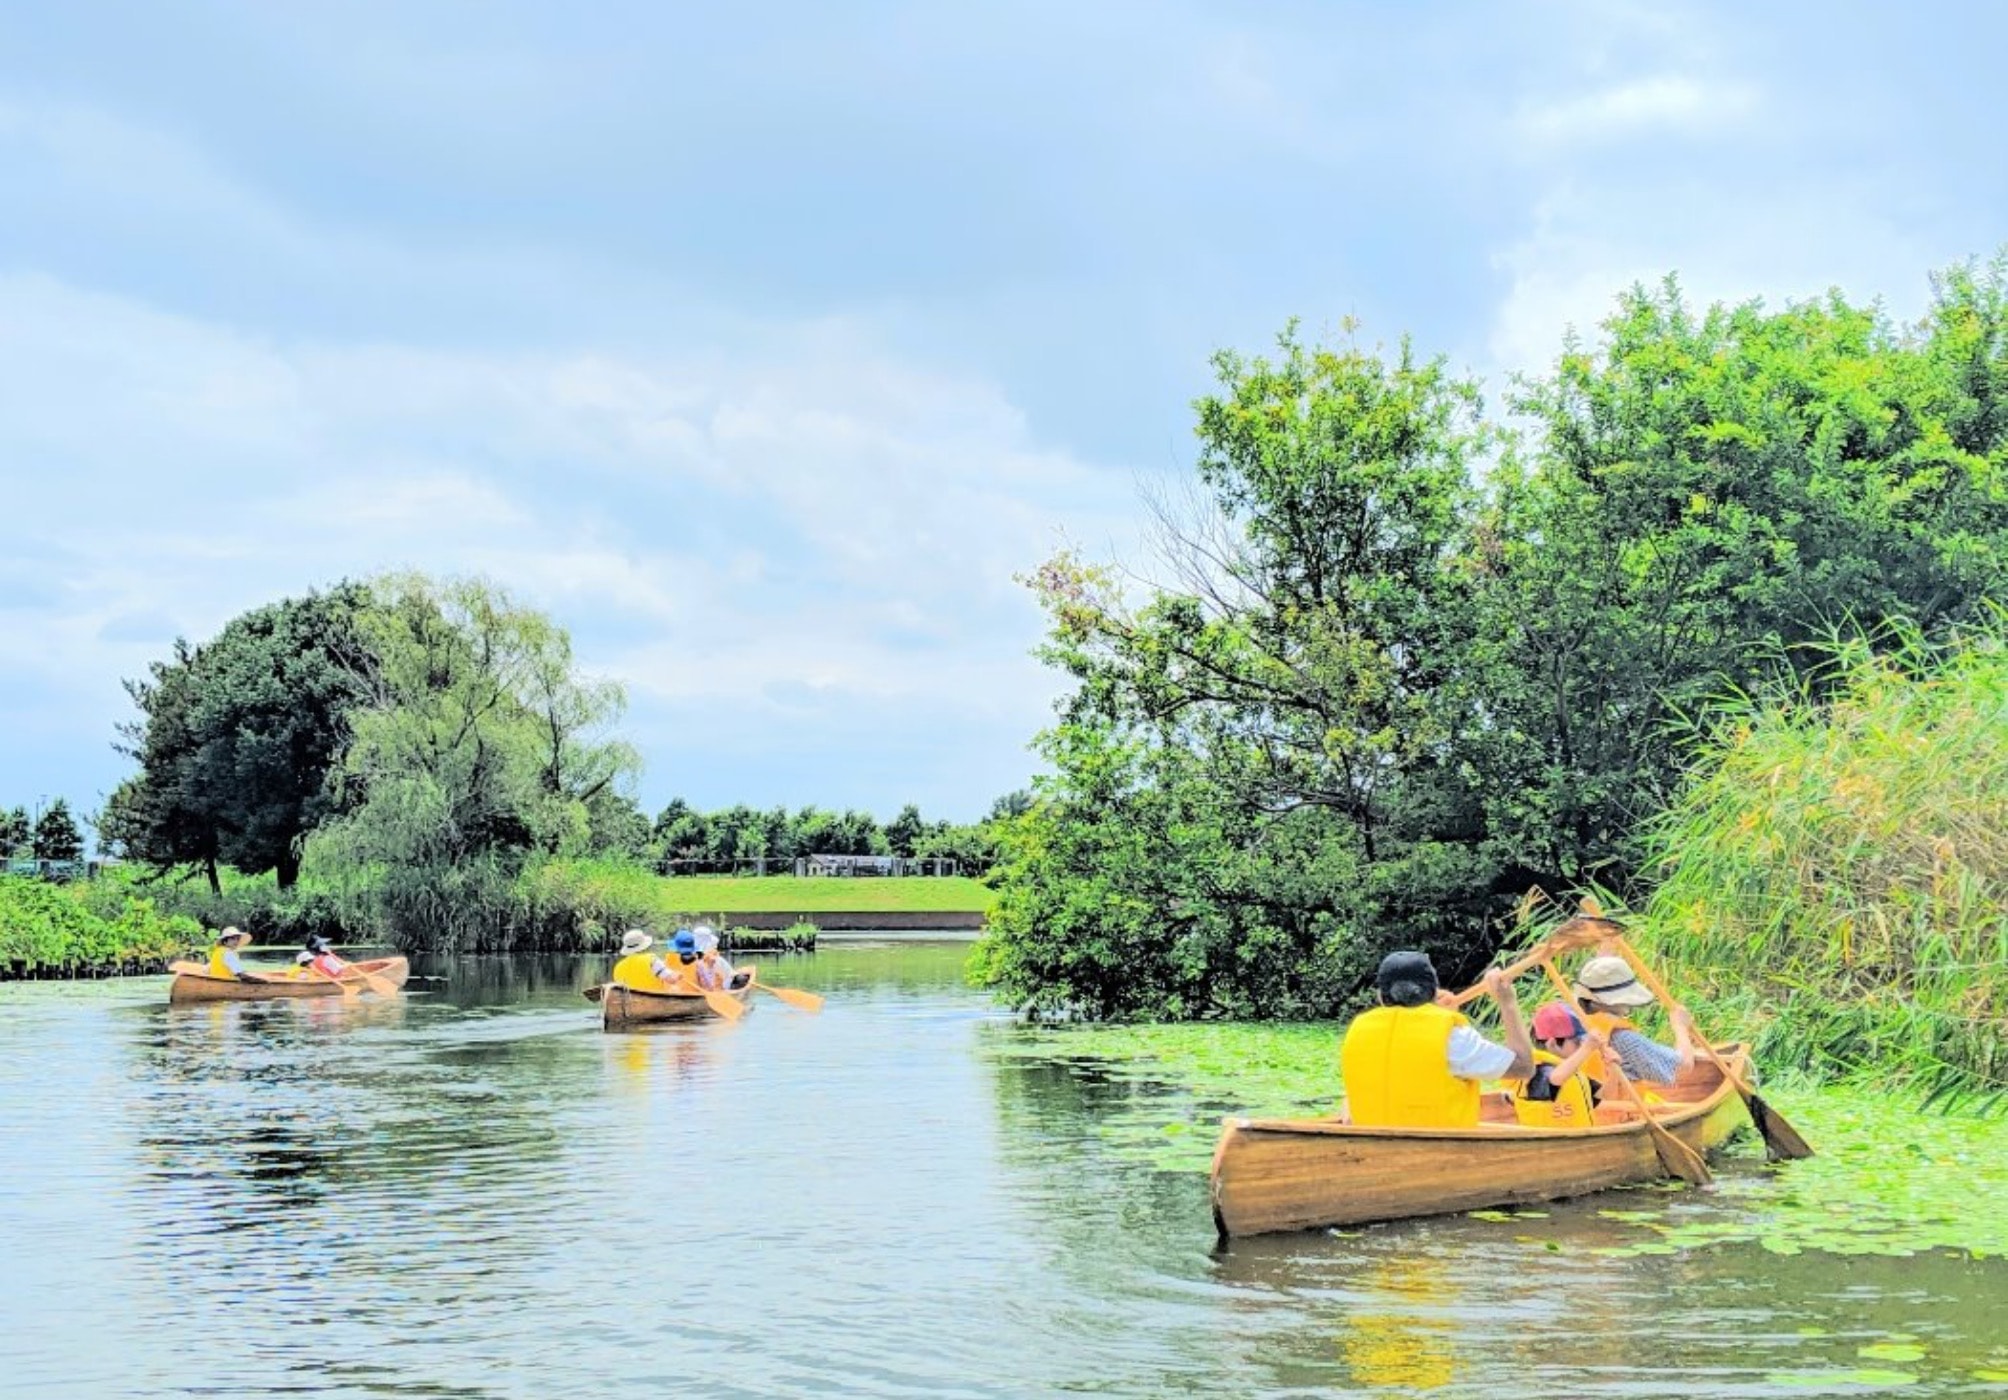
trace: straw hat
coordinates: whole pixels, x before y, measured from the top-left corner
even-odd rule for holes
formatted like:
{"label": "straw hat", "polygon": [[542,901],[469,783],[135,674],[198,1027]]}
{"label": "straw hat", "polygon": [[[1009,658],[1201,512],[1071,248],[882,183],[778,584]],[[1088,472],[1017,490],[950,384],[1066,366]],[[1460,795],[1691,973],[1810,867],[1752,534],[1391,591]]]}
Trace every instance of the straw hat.
{"label": "straw hat", "polygon": [[230,926],[221,930],[216,936],[215,941],[219,944],[225,943],[235,939],[248,941],[250,937],[248,933],[234,926]]}
{"label": "straw hat", "polygon": [[1572,988],[1578,997],[1616,1007],[1640,1007],[1653,1003],[1655,999],[1652,993],[1639,983],[1629,965],[1623,958],[1615,956],[1601,956],[1590,959],[1582,968]]}
{"label": "straw hat", "polygon": [[653,943],[652,936],[640,929],[630,929],[623,935],[620,951],[624,954],[636,953],[648,949]]}

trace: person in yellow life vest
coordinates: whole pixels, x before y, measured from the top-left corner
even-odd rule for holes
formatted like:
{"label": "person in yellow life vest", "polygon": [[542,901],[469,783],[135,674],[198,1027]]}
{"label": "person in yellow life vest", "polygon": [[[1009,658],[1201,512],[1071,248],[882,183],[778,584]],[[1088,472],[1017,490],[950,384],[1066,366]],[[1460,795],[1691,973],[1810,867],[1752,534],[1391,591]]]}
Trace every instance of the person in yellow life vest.
{"label": "person in yellow life vest", "polygon": [[[1637,979],[1629,964],[1619,956],[1597,956],[1586,962],[1571,987],[1584,1008],[1589,1028],[1599,1033],[1617,1056],[1626,1078],[1638,1083],[1672,1084],[1695,1060],[1693,1020],[1685,1007],[1676,1004],[1666,1008],[1675,1043],[1670,1047],[1646,1037],[1626,1016],[1625,1012],[1652,1004],[1656,998]],[[1587,1071],[1601,1081],[1608,1082],[1600,1054],[1592,1058]]]}
{"label": "person in yellow life vest", "polygon": [[613,968],[612,979],[616,984],[640,991],[659,992],[681,985],[681,977],[659,955],[648,952],[654,942],[653,937],[641,929],[630,929],[623,936],[620,957]]}
{"label": "person in yellow life vest", "polygon": [[1553,1001],[1537,1009],[1532,1022],[1534,1069],[1530,1076],[1516,1085],[1512,1099],[1516,1117],[1523,1125],[1539,1127],[1589,1127],[1595,1120],[1594,1109],[1602,1087],[1587,1073],[1586,1064],[1604,1047],[1601,1035],[1583,1026],[1567,1006]]}
{"label": "person in yellow life vest", "polygon": [[702,990],[698,977],[699,952],[695,935],[688,929],[679,929],[671,938],[671,947],[676,957],[676,962],[668,966],[667,980],[671,980],[674,986],[684,990]]}
{"label": "person in yellow life vest", "polygon": [[208,957],[208,974],[213,977],[250,982],[268,981],[269,977],[252,972],[242,962],[241,951],[249,942],[251,935],[231,925],[218,933]]}
{"label": "person in yellow life vest", "polygon": [[1349,1122],[1365,1126],[1474,1128],[1480,1120],[1480,1081],[1492,1078],[1526,1079],[1533,1071],[1532,1047],[1510,984],[1496,969],[1486,974],[1485,985],[1500,1006],[1505,1044],[1500,1046],[1480,1035],[1439,990],[1435,969],[1426,953],[1402,950],[1385,957],[1375,978],[1380,1005],[1357,1016],[1344,1034],[1340,1055]]}

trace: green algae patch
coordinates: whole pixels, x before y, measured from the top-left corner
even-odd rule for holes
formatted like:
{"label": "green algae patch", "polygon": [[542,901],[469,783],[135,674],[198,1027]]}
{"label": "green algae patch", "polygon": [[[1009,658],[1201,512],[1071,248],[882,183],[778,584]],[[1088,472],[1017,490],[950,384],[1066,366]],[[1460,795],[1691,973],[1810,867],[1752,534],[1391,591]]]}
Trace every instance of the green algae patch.
{"label": "green algae patch", "polygon": [[[1753,1246],[1782,1257],[1804,1254],[1899,1256],[1944,1249],[1972,1259],[2008,1257],[2008,1119],[1919,1112],[1912,1103],[1852,1087],[1766,1088],[1765,1093],[1815,1147],[1816,1157],[1787,1164],[1765,1165],[1754,1133],[1745,1133],[1722,1160],[1715,1186],[1698,1192],[1661,1182],[1624,1192],[1628,1205],[1596,1210],[1614,1237],[1598,1241],[1596,1253],[1613,1256],[1657,1255],[1730,1245]],[[1222,1117],[1324,1117],[1338,1108],[1337,1049],[1341,1027],[1336,1023],[1001,1027],[988,1047],[999,1059],[1070,1064],[1089,1077],[1130,1090],[1110,1095],[1097,1115],[1100,1136],[1115,1152],[1169,1171],[1206,1171]],[[1495,1224],[1507,1212],[1484,1212],[1476,1218]]]}

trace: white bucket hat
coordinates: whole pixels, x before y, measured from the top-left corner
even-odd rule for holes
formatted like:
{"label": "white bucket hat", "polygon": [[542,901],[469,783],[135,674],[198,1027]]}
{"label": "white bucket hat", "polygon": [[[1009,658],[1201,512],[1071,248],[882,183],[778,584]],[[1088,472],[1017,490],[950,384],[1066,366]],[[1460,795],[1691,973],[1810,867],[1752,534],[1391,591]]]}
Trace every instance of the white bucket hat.
{"label": "white bucket hat", "polygon": [[652,936],[640,929],[630,929],[623,935],[620,951],[625,954],[642,951],[652,946],[653,941]]}
{"label": "white bucket hat", "polygon": [[1653,1003],[1655,999],[1652,993],[1639,983],[1631,968],[1623,958],[1615,956],[1601,956],[1589,960],[1580,971],[1572,989],[1578,997],[1616,1007],[1640,1007]]}
{"label": "white bucket hat", "polygon": [[719,943],[718,935],[709,926],[700,925],[692,932],[697,950],[700,954],[715,950]]}

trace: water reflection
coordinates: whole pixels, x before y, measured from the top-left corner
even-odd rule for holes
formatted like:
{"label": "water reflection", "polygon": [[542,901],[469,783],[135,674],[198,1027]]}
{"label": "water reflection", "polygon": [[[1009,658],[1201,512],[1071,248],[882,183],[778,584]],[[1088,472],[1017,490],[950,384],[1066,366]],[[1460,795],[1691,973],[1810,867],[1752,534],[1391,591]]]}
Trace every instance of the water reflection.
{"label": "water reflection", "polygon": [[[0,1299],[0,1394],[137,1396],[211,1394],[572,1396],[743,1395],[1478,1395],[1629,1396],[1664,1393],[1672,1376],[1690,1398],[1862,1393],[1863,1346],[1915,1347],[1913,1395],[1955,1390],[1991,1364],[2008,1271],[1999,1260],[1779,1258],[1754,1249],[1618,1258],[1643,1227],[1604,1212],[1725,1210],[1729,1195],[1631,1193],[1490,1221],[1460,1218],[1214,1244],[1202,1172],[1162,1169],[1142,1147],[1191,1107],[1165,1087],[993,1052],[1012,1032],[959,978],[964,946],[829,946],[811,957],[761,960],[775,980],[830,996],[821,1017],[769,1002],[736,1025],[712,1020],[608,1035],[578,991],[604,970],[590,959],[464,959],[424,968],[448,979],[394,1003],[369,998],[165,1007],[165,980],[78,989],[0,987]],[[749,1336],[744,1347],[665,1346],[664,1337]]]}

